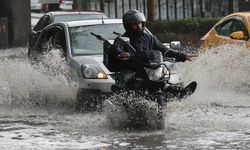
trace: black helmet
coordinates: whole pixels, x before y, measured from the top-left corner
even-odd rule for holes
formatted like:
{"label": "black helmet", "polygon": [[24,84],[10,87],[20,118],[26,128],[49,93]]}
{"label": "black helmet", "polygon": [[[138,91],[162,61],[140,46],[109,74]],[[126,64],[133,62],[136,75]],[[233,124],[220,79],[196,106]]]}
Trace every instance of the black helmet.
{"label": "black helmet", "polygon": [[137,10],[135,10],[133,9],[128,11],[124,14],[123,19],[123,24],[125,29],[128,30],[129,30],[128,27],[129,24],[131,24],[139,22],[143,22],[143,26],[146,21],[146,19],[144,15],[144,14]]}

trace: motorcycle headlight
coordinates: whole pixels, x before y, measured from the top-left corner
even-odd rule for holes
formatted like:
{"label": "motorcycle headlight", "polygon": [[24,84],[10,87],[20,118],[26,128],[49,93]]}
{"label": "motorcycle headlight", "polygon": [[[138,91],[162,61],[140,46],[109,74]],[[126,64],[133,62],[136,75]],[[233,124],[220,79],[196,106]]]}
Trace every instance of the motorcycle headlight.
{"label": "motorcycle headlight", "polygon": [[99,67],[94,65],[88,64],[90,65],[82,65],[81,68],[81,72],[84,78],[91,79],[107,79],[107,74]]}
{"label": "motorcycle headlight", "polygon": [[171,71],[166,67],[164,65],[163,70],[163,72],[165,79],[170,79],[170,74],[171,76],[172,71]]}
{"label": "motorcycle headlight", "polygon": [[168,68],[171,72],[171,74],[178,74],[179,73],[178,70],[177,66],[174,62],[174,64],[167,65]]}
{"label": "motorcycle headlight", "polygon": [[152,69],[154,68],[152,68],[144,67],[145,71],[146,71],[147,75],[151,81],[158,81],[164,78],[167,79],[171,78],[170,77],[170,71],[164,66],[160,66],[157,68]]}

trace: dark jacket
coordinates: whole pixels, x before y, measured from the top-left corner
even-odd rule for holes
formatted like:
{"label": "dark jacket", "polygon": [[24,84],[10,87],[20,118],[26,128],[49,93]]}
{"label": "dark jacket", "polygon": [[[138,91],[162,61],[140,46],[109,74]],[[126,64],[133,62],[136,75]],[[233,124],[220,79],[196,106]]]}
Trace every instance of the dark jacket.
{"label": "dark jacket", "polygon": [[[130,69],[134,70],[137,68],[136,65],[138,62],[139,61],[138,58],[140,59],[141,53],[142,51],[149,50],[158,50],[162,52],[163,56],[175,58],[176,61],[180,61],[184,62],[186,58],[185,55],[185,54],[177,52],[167,48],[154,36],[144,31],[140,36],[134,36],[134,34],[129,34],[127,31],[124,35],[124,37],[126,37],[130,38],[130,43],[134,48],[136,51],[136,53],[131,52],[131,50],[127,50],[129,49],[116,40],[115,39],[112,52],[113,50],[113,59],[118,61],[113,63],[113,65],[118,67],[123,70],[125,69],[132,70]],[[127,60],[123,62],[118,60],[118,56],[122,51],[126,51],[130,52],[131,56],[135,58],[137,59],[135,59]]]}

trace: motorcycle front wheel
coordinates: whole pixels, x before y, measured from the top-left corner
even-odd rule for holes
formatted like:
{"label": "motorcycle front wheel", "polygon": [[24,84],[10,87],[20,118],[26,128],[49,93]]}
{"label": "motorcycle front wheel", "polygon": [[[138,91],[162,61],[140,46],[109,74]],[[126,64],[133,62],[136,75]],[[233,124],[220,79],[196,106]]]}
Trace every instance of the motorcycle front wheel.
{"label": "motorcycle front wheel", "polygon": [[163,94],[158,94],[157,97],[158,108],[157,117],[157,129],[164,129],[165,127],[165,114],[166,106],[166,102],[165,98]]}

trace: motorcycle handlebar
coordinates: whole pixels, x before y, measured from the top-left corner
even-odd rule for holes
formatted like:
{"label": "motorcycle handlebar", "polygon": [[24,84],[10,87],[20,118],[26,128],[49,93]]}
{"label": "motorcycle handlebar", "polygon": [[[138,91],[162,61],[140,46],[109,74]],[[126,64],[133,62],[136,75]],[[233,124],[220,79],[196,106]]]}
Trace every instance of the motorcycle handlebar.
{"label": "motorcycle handlebar", "polygon": [[176,62],[176,59],[171,57],[163,57],[164,62],[165,61],[172,62]]}
{"label": "motorcycle handlebar", "polygon": [[114,31],[113,34],[114,34],[118,36],[122,36],[123,35],[119,33]]}
{"label": "motorcycle handlebar", "polygon": [[[130,43],[124,40],[120,37],[119,39],[118,37],[118,39],[127,45],[128,45],[128,46],[132,51],[134,53],[137,51],[132,47],[134,46],[130,45]],[[100,35],[98,35],[92,32],[89,33],[94,36],[99,40],[103,41],[104,42],[108,42],[108,40],[104,38]],[[163,57],[163,60],[166,61],[172,62],[176,62],[175,58],[165,57]],[[121,36],[121,34],[117,32],[114,31],[113,33],[119,36]],[[135,59],[135,56],[133,56],[129,58],[131,59],[129,60],[134,59]]]}

